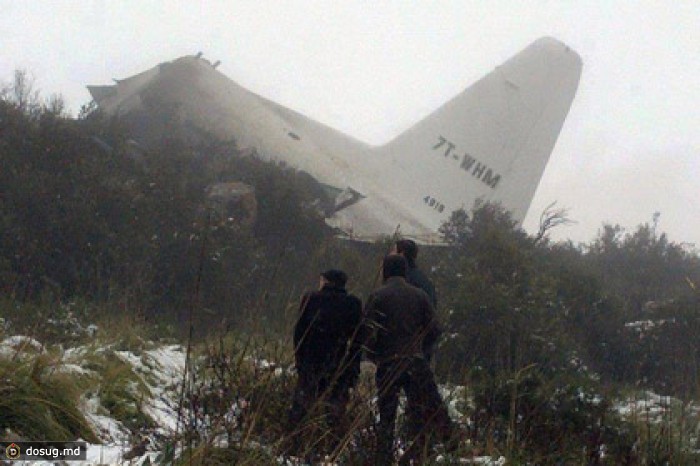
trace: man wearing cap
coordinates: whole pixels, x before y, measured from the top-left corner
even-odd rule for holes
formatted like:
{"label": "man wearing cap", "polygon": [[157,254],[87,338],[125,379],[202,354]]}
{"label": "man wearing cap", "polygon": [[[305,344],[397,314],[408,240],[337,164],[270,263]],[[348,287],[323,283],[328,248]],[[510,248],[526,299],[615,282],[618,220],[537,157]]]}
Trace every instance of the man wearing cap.
{"label": "man wearing cap", "polygon": [[[299,446],[301,432],[304,428],[301,424],[307,415],[324,414],[337,437],[342,434],[341,426],[349,396],[349,390],[356,383],[360,369],[361,346],[357,335],[362,315],[362,303],[358,298],[346,291],[347,275],[342,271],[333,269],[322,273],[320,279],[319,290],[305,294],[301,301],[299,318],[294,329],[294,340],[295,362],[298,380],[289,417],[291,427],[295,432],[295,448]],[[319,413],[310,413],[316,407],[322,407]]]}
{"label": "man wearing cap", "polygon": [[433,438],[450,442],[454,435],[454,429],[445,405],[439,393],[431,370],[426,357],[440,334],[431,300],[424,291],[406,282],[407,263],[403,256],[392,254],[385,258],[382,267],[384,284],[369,296],[365,311],[365,321],[361,332],[368,358],[377,366],[376,379],[380,420],[377,429],[377,465],[389,465],[393,463],[393,449],[396,414],[400,390],[404,390],[407,400],[407,415],[409,419],[408,448],[401,461],[420,460],[421,455],[430,448]]}

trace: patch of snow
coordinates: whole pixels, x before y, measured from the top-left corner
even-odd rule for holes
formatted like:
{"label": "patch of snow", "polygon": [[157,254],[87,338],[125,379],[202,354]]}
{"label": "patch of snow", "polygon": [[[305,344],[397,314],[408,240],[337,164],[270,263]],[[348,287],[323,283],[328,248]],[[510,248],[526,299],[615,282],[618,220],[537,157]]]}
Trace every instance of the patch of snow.
{"label": "patch of snow", "polygon": [[63,351],[63,360],[65,361],[74,362],[83,361],[84,356],[87,354],[88,350],[85,346],[80,346],[78,347],[68,348]]}
{"label": "patch of snow", "polygon": [[129,441],[130,435],[129,430],[116,420],[109,416],[104,414],[100,414],[101,411],[105,411],[101,404],[100,398],[96,395],[92,397],[82,397],[80,405],[81,410],[94,431],[103,442],[125,444]]}
{"label": "patch of snow", "polygon": [[[459,464],[475,465],[494,466],[504,466],[506,463],[506,458],[502,456],[495,459],[489,456],[478,456],[470,458],[459,458],[458,460]],[[442,455],[439,455],[436,459],[436,463],[445,463],[449,460]],[[451,459],[448,464],[454,464],[454,460]]]}
{"label": "patch of snow", "polygon": [[477,464],[489,466],[502,466],[506,464],[506,458],[502,456],[496,459],[488,456],[481,457],[476,457],[471,460],[472,464]]}
{"label": "patch of snow", "polygon": [[116,465],[142,466],[148,459],[152,465],[158,454],[152,452],[144,454],[143,456],[128,460],[124,459],[124,455],[129,451],[123,447],[112,445],[101,445],[87,444],[86,461],[61,461],[60,463],[49,461],[19,461],[12,463],[18,466],[54,466],[58,464],[70,466],[93,466]]}
{"label": "patch of snow", "polygon": [[155,382],[145,381],[152,395],[151,399],[146,401],[143,406],[144,411],[159,427],[160,433],[173,433],[177,428],[177,412],[178,406],[177,389],[182,380],[185,368],[186,353],[180,345],[171,345],[144,352],[142,359],[151,367],[150,373]]}
{"label": "patch of snow", "polygon": [[114,354],[124,362],[131,366],[135,370],[142,369],[143,367],[142,358],[129,351],[114,351]]}
{"label": "patch of snow", "polygon": [[679,401],[669,396],[662,396],[646,390],[642,395],[633,398],[631,397],[621,402],[614,405],[614,410],[624,417],[639,417],[654,423],[658,423],[662,421],[664,417],[670,410],[673,402]]}
{"label": "patch of snow", "polygon": [[0,358],[5,359],[11,359],[17,355],[18,351],[10,347],[2,345],[0,345]]}
{"label": "patch of snow", "polygon": [[464,413],[459,410],[464,408],[464,404],[468,402],[466,398],[466,387],[458,385],[454,386],[448,385],[438,385],[438,389],[440,394],[447,406],[450,417],[457,422],[462,423],[466,417]]}
{"label": "patch of snow", "polygon": [[[141,352],[140,356],[130,351],[115,351],[108,347],[94,349],[96,355],[114,354],[131,368],[145,386],[149,395],[142,402],[142,408],[145,414],[150,417],[157,426],[156,434],[170,434],[177,429],[177,409],[179,394],[178,388],[183,376],[185,364],[185,351],[181,345],[168,345]],[[142,465],[146,460],[155,461],[157,452],[147,452],[140,456],[129,460],[124,459],[125,454],[131,450],[133,433],[119,421],[110,416],[97,394],[84,394],[79,403],[79,408],[97,436],[103,444],[88,444],[87,461],[76,462],[70,461],[60,463],[71,465],[108,465],[128,464],[134,466]],[[84,367],[85,357],[91,350],[87,347],[76,347],[63,350],[59,362],[54,366],[53,371],[79,375],[88,375],[99,378],[100,374]],[[0,357],[14,357],[21,348],[28,348],[43,352],[45,347],[35,339],[25,336],[18,335],[6,338],[0,342]],[[17,462],[17,464],[36,466],[54,466],[54,462]],[[97,328],[88,326],[88,332],[96,332]],[[138,391],[137,384],[131,390]]]}
{"label": "patch of snow", "polygon": [[647,320],[637,321],[625,323],[625,328],[628,328],[640,333],[648,332],[656,327],[661,326],[667,324],[676,324],[676,318],[669,318],[671,319]]}
{"label": "patch of snow", "polygon": [[7,337],[0,343],[0,347],[6,347],[17,350],[30,348],[34,350],[39,352],[43,352],[44,348],[42,344],[35,339],[28,336],[18,335],[14,335],[16,336]]}
{"label": "patch of snow", "polygon": [[69,363],[62,363],[54,366],[53,371],[57,373],[61,373],[79,375],[94,375],[95,373],[91,370],[83,367],[77,364]]}
{"label": "patch of snow", "polygon": [[253,367],[258,370],[265,372],[270,372],[276,377],[280,377],[286,373],[288,375],[293,375],[297,372],[293,365],[288,366],[286,369],[280,364],[276,362],[271,362],[263,358],[259,358],[251,356],[247,356],[243,359],[252,363]]}
{"label": "patch of snow", "polygon": [[184,371],[186,355],[182,345],[171,345],[145,351],[139,356],[129,351],[118,351],[114,352],[120,359],[131,366],[135,374],[139,375],[151,395],[149,399],[144,400],[142,407],[144,413],[152,419],[158,427],[158,433],[167,434],[174,432],[177,428],[177,386],[181,383]]}

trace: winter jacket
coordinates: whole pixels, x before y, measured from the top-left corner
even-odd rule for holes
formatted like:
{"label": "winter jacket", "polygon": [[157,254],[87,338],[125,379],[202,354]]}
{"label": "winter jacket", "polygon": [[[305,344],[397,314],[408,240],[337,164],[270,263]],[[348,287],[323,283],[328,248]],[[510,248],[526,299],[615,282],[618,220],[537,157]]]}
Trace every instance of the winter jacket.
{"label": "winter jacket", "polygon": [[423,357],[432,353],[432,348],[440,334],[440,331],[429,296],[422,290],[409,284],[403,277],[390,277],[384,285],[372,293],[368,299],[365,311],[365,321],[362,332],[368,358],[376,363],[380,363],[394,359],[418,356]]}
{"label": "winter jacket", "polygon": [[335,372],[342,366],[344,371],[359,372],[360,347],[357,336],[362,314],[362,303],[358,298],[350,294],[343,288],[326,285],[319,291],[307,293],[302,299],[299,318],[294,328],[294,342],[296,366],[299,371],[316,371]]}
{"label": "winter jacket", "polygon": [[406,281],[410,284],[421,289],[427,293],[434,308],[437,308],[437,298],[434,285],[430,279],[418,268],[409,266],[407,272]]}

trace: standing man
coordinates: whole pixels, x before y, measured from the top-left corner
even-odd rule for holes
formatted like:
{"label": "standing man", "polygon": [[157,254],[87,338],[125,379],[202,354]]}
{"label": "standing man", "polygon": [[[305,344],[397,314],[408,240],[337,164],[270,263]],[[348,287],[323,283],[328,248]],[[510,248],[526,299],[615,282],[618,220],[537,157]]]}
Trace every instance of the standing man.
{"label": "standing man", "polygon": [[431,370],[425,356],[430,353],[440,333],[430,299],[424,291],[407,283],[406,276],[408,264],[401,255],[389,255],[384,260],[382,268],[384,284],[369,296],[365,314],[365,323],[362,331],[369,359],[377,365],[376,378],[380,419],[378,427],[377,466],[393,464],[394,431],[399,394],[403,389],[407,398],[407,416],[410,421],[408,440],[410,444],[402,460],[419,460],[422,454],[430,448],[430,438],[434,436],[446,441],[453,436],[453,427],[446,407],[439,393]]}
{"label": "standing man", "polygon": [[409,239],[401,239],[396,242],[393,251],[394,254],[398,254],[404,257],[408,263],[408,267],[406,275],[406,281],[410,284],[421,289],[427,293],[434,308],[437,308],[437,298],[435,288],[433,283],[418,267],[416,263],[418,252],[418,248],[415,242]]}
{"label": "standing man", "polygon": [[[337,437],[342,433],[341,426],[349,396],[349,390],[356,383],[360,369],[361,346],[357,337],[362,314],[362,304],[360,300],[346,291],[347,274],[339,270],[329,270],[320,274],[319,291],[305,293],[300,306],[300,316],[294,328],[294,340],[295,364],[298,376],[298,380],[289,417],[294,446],[298,449],[301,440],[302,422],[307,415],[323,414]],[[314,407],[321,407],[320,412],[312,413]]]}

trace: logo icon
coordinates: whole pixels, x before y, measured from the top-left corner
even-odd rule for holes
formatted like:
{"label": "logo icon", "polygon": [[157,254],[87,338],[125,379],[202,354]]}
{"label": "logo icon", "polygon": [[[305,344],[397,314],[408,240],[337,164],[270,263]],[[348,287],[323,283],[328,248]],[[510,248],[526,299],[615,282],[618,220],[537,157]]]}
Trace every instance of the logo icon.
{"label": "logo icon", "polygon": [[6,448],[5,452],[8,459],[14,460],[19,459],[21,455],[21,450],[20,448],[17,444],[13,443],[9,445]]}

